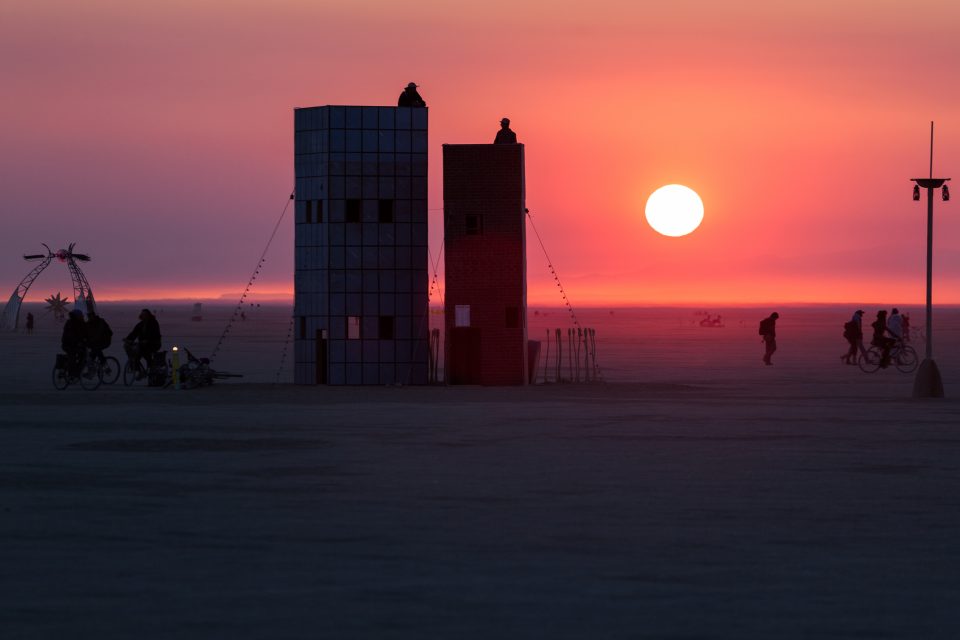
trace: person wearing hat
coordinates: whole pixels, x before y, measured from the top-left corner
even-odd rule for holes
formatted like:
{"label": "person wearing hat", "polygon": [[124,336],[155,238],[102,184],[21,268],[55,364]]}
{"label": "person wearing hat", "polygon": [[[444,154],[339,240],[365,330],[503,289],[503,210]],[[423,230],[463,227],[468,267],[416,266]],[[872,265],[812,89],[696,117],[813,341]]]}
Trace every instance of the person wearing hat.
{"label": "person wearing hat", "polygon": [[420,95],[417,90],[418,85],[410,81],[399,97],[398,102],[398,107],[426,107],[426,103]]}
{"label": "person wearing hat", "polygon": [[517,144],[517,136],[510,128],[510,120],[505,117],[500,120],[501,128],[497,133],[493,144]]}
{"label": "person wearing hat", "polygon": [[68,376],[73,377],[79,376],[86,349],[86,327],[83,317],[83,311],[74,308],[69,314],[64,326],[61,341],[61,348],[67,354],[68,364]]}
{"label": "person wearing hat", "polygon": [[844,326],[843,336],[848,341],[849,347],[848,351],[840,357],[847,365],[855,365],[857,362],[857,352],[865,353],[863,342],[862,322],[863,310],[856,310],[852,317]]}

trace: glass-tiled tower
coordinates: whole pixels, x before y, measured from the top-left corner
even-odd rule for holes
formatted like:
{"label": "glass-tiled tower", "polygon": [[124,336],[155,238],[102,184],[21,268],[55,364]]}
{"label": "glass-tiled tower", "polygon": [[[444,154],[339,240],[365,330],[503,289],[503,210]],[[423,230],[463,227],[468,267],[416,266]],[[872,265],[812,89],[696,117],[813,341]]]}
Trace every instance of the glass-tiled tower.
{"label": "glass-tiled tower", "polygon": [[299,384],[426,384],[428,376],[427,137],[428,109],[422,108],[357,106],[326,106],[295,109],[295,316],[295,382]]}

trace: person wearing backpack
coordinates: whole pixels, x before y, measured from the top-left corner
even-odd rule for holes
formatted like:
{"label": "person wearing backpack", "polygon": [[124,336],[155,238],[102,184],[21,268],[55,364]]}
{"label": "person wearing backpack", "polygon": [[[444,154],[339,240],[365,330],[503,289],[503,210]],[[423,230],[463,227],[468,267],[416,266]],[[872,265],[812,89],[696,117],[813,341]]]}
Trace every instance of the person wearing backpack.
{"label": "person wearing backpack", "polygon": [[763,357],[763,362],[767,365],[772,365],[771,357],[777,348],[776,339],[776,322],[779,317],[778,312],[773,312],[771,315],[760,322],[759,333],[762,337],[765,345],[765,353]]}
{"label": "person wearing backpack", "polygon": [[863,336],[862,327],[862,322],[863,310],[858,310],[854,312],[851,320],[844,324],[843,337],[849,342],[849,348],[846,354],[842,355],[841,358],[847,365],[855,365],[857,362],[857,352],[865,352],[862,340]]}
{"label": "person wearing backpack", "polygon": [[88,318],[86,324],[87,343],[91,351],[91,355],[97,359],[102,365],[105,361],[105,357],[103,351],[111,345],[113,332],[108,323],[93,310],[88,310]]}

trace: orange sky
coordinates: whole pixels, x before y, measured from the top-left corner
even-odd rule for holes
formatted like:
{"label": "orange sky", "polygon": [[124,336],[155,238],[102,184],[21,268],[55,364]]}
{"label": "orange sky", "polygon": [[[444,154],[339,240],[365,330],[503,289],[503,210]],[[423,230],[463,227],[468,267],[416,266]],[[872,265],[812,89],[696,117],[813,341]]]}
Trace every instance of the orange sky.
{"label": "orange sky", "polygon": [[[960,86],[955,81],[960,53],[960,8],[953,2],[738,2],[676,1],[653,8],[628,1],[483,3],[357,1],[191,2],[138,3],[4,0],[0,7],[0,84],[0,187],[3,231],[0,235],[0,293],[6,297],[29,267],[19,255],[72,241],[95,258],[86,270],[98,297],[204,297],[242,291],[292,187],[292,108],[324,104],[394,104],[402,85],[415,80],[430,107],[431,246],[435,256],[441,241],[441,143],[491,142],[501,116],[508,115],[527,150],[527,204],[573,304],[838,301],[916,304],[924,296],[925,206],[911,201],[909,177],[927,175],[929,120],[937,120],[935,172],[960,179]],[[642,206],[652,190],[674,181],[698,190],[707,208],[701,229],[685,238],[663,238],[646,226]],[[960,210],[936,200],[935,302],[960,303]],[[279,233],[254,294],[292,289],[292,229],[289,223]],[[531,233],[527,271],[531,304],[560,304],[545,260]],[[64,269],[38,280],[32,299],[70,288]]]}

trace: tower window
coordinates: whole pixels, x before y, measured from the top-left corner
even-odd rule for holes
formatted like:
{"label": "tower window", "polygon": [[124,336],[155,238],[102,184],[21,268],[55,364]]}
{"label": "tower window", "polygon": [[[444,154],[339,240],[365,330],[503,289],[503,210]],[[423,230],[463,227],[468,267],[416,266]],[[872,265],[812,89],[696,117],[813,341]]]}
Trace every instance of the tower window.
{"label": "tower window", "polygon": [[479,235],[483,233],[482,217],[479,215],[467,215],[465,218],[465,229],[466,235]]}
{"label": "tower window", "polygon": [[378,219],[380,223],[393,223],[393,207],[394,201],[389,199],[380,199],[378,207]]}
{"label": "tower window", "polygon": [[307,328],[306,317],[304,316],[300,316],[299,321],[299,331],[301,339],[306,339]]}
{"label": "tower window", "polygon": [[308,200],[304,202],[305,206],[305,223],[313,223],[313,201]]}
{"label": "tower window", "polygon": [[323,201],[318,199],[315,203],[315,220],[318,224],[323,222]]}
{"label": "tower window", "polygon": [[505,328],[520,328],[520,311],[518,306],[508,306],[505,310]]}
{"label": "tower window", "polygon": [[379,339],[384,340],[390,340],[394,339],[394,316],[379,316]]}
{"label": "tower window", "polygon": [[361,201],[358,199],[346,199],[345,222],[350,223],[357,223],[361,222]]}
{"label": "tower window", "polygon": [[455,327],[470,327],[470,305],[455,305]]}
{"label": "tower window", "polygon": [[361,338],[360,323],[360,317],[356,316],[349,316],[346,318],[347,322],[347,339],[352,340],[357,340]]}

